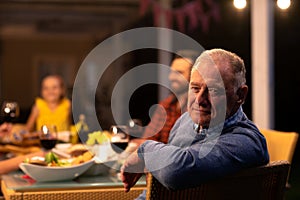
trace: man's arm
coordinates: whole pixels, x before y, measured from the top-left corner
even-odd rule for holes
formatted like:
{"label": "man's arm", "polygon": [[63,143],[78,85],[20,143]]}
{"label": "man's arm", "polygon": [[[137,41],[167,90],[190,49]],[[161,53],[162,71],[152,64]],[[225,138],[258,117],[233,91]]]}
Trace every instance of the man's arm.
{"label": "man's arm", "polygon": [[206,142],[200,141],[184,148],[152,141],[147,141],[139,147],[139,156],[144,162],[145,168],[165,186],[170,189],[182,189],[188,187],[193,187],[210,180],[236,172],[244,168],[266,164],[269,161],[266,158],[266,150],[260,140],[260,139],[255,136],[240,134],[226,134],[212,140]]}
{"label": "man's arm", "polygon": [[121,168],[121,179],[124,185],[125,192],[129,192],[131,187],[133,187],[142,175],[143,175],[144,171],[144,162],[143,160],[139,158],[137,151],[135,151],[127,158],[125,162]]}

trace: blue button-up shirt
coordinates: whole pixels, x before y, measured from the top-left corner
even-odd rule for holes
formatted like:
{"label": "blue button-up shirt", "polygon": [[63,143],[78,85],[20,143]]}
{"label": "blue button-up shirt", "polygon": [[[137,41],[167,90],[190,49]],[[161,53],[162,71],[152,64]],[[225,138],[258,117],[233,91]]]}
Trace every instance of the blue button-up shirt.
{"label": "blue button-up shirt", "polygon": [[215,179],[238,171],[245,168],[263,165],[269,163],[269,157],[266,142],[264,137],[257,128],[246,116],[240,108],[233,116],[225,120],[224,124],[208,129],[205,134],[200,134],[195,130],[195,126],[188,113],[183,114],[177,121],[171,131],[168,145],[153,141],[147,141],[140,146],[138,150],[139,156],[145,162],[145,166],[152,174],[157,179],[166,187],[172,189],[181,189],[189,187],[193,187],[209,180]]}

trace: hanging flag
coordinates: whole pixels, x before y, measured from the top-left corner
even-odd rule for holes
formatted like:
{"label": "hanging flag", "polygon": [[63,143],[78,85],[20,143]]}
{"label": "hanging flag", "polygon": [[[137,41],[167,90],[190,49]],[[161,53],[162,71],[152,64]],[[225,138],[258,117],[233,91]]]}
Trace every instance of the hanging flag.
{"label": "hanging flag", "polygon": [[[210,24],[212,19],[218,22],[221,18],[218,4],[213,0],[194,0],[187,3],[178,8],[173,9],[171,8],[165,8],[160,4],[158,0],[140,0],[140,14],[143,15],[145,14],[148,8],[152,8],[153,13],[154,25],[159,26],[163,25],[168,28],[173,28],[173,21],[177,24],[179,31],[184,32],[186,27],[192,30],[196,29],[200,24],[202,29],[204,33],[208,33]],[[166,21],[163,23],[161,23],[162,18]],[[204,5],[207,8],[204,12]],[[185,24],[187,20],[189,24]]]}

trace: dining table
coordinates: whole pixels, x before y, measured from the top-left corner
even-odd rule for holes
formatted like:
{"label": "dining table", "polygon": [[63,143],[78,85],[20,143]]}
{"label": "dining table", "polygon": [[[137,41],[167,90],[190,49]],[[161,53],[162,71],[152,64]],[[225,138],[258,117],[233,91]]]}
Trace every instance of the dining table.
{"label": "dining table", "polygon": [[[114,200],[119,199],[126,200],[130,200],[134,199],[140,195],[146,187],[146,176],[142,176],[140,180],[136,184],[129,192],[125,193],[122,181],[118,178],[117,173],[97,173],[93,170],[89,173],[84,173],[72,180],[56,181],[36,181],[31,178],[20,169],[0,176],[2,194],[6,200],[30,200],[34,199],[53,200],[67,199],[76,200],[88,200],[92,199],[107,200]],[[13,156],[22,155],[42,150],[40,149],[39,142],[36,138],[26,138],[26,144],[23,139],[21,143],[4,143],[0,144],[0,159],[8,159],[7,155]],[[111,158],[111,155],[118,155],[112,152],[110,145],[96,145],[90,150],[94,151],[95,155],[105,161],[104,155],[107,155],[106,159]],[[128,145],[128,147],[124,153],[132,152],[139,145],[133,142]],[[61,153],[65,151],[57,147],[66,146],[61,144],[57,144],[55,148],[50,151],[57,153]],[[81,144],[72,144],[70,148],[75,147],[82,146]],[[100,165],[95,164],[97,170]],[[60,151],[53,151],[57,149]]]}
{"label": "dining table", "polygon": [[123,184],[117,177],[110,174],[106,174],[94,176],[80,176],[72,180],[64,181],[41,182],[37,182],[25,175],[22,171],[18,170],[1,176],[1,189],[5,200],[31,200],[36,199],[51,200],[55,199],[56,200],[81,200],[85,199],[88,200],[92,199],[105,200],[117,200],[115,199],[130,200],[135,199],[146,187],[146,177],[143,176],[131,190],[127,193],[124,192]]}

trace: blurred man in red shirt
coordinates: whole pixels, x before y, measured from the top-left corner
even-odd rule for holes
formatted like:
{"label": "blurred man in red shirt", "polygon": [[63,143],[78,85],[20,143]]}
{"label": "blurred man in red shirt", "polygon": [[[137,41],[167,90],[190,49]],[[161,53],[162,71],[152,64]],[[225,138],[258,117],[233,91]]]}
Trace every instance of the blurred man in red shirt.
{"label": "blurred man in red shirt", "polygon": [[173,92],[165,99],[160,102],[159,101],[159,105],[154,112],[149,123],[144,131],[143,138],[162,142],[167,144],[169,136],[169,133],[175,122],[187,109],[187,95],[190,77],[191,69],[196,59],[201,53],[191,50],[182,50],[177,52],[175,57],[171,65],[171,71],[169,75],[170,86]]}

